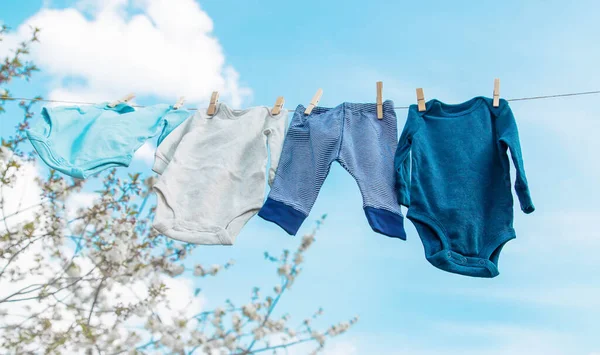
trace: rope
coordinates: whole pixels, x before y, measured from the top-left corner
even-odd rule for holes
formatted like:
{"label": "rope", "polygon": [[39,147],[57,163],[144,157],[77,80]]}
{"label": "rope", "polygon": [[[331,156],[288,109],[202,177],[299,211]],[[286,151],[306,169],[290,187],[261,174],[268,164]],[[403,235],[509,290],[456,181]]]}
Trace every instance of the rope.
{"label": "rope", "polygon": [[[568,97],[600,94],[600,90],[595,91],[579,92],[571,93],[567,93],[547,95],[526,97],[506,99],[510,102],[525,101],[529,101],[547,99]],[[8,97],[0,97],[0,101],[35,101],[51,103],[73,104],[82,105],[93,105],[98,103],[75,101],[58,100],[40,99],[30,98]],[[394,109],[397,110],[405,110],[409,108],[409,106],[395,106]],[[130,106],[142,108],[146,106],[138,105],[132,105]],[[185,108],[188,110],[198,110],[198,108]],[[295,110],[288,109],[289,112],[293,112]]]}

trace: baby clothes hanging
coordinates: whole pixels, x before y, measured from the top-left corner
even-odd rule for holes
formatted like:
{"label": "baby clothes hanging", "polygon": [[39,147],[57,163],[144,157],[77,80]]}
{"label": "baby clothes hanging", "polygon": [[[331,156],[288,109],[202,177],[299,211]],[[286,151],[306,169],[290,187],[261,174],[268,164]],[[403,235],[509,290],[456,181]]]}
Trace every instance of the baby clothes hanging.
{"label": "baby clothes hanging", "polygon": [[427,260],[436,267],[449,272],[478,277],[494,277],[499,274],[497,266],[500,252],[505,243],[516,237],[513,227],[513,200],[511,192],[510,171],[507,149],[509,149],[516,169],[515,189],[524,213],[532,213],[534,209],[525,173],[516,122],[507,101],[501,99],[499,107],[493,107],[492,98],[477,97],[461,104],[451,105],[435,100],[428,101],[425,112],[419,112],[416,104],[410,107],[406,124],[401,135],[395,156],[398,196],[401,203],[409,208],[407,216],[414,224],[423,243]]}
{"label": "baby clothes hanging", "polygon": [[309,115],[305,115],[305,106],[299,105],[296,109],[284,143],[281,159],[271,191],[259,214],[263,218],[278,224],[289,234],[294,235],[309,213],[333,162],[338,161],[356,180],[363,197],[363,208],[369,223],[374,231],[392,237],[406,239],[401,211],[394,188],[394,152],[397,142],[397,120],[392,101],[388,100],[383,103],[383,119],[377,119],[377,107],[375,103],[369,104],[344,103],[334,108],[314,107]]}
{"label": "baby clothes hanging", "polygon": [[172,132],[157,149],[153,170],[161,175],[154,188],[158,198],[153,227],[161,233],[174,239],[197,244],[215,244],[232,245],[241,228],[261,209],[266,190],[266,169],[270,151],[270,165],[268,181],[272,183],[278,163],[287,125],[287,109],[273,116],[268,107],[255,107],[237,111],[220,102],[216,106],[216,113],[211,117],[202,109]]}
{"label": "baby clothes hanging", "polygon": [[110,167],[129,166],[134,152],[148,139],[157,135],[159,144],[169,133],[191,114],[185,110],[173,110],[171,106],[163,104],[136,109],[123,102],[111,108],[108,103],[84,106],[43,107],[41,118],[27,132],[27,136],[43,161],[50,167],[75,178],[83,179]]}

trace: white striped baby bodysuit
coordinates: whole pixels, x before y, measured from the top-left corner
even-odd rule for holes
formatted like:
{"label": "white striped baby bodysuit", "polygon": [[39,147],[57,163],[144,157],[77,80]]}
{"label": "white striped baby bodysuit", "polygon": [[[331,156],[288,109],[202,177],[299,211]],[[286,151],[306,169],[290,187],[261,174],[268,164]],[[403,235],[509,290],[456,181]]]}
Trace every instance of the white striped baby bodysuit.
{"label": "white striped baby bodysuit", "polygon": [[287,109],[276,115],[272,115],[269,107],[255,107],[242,110],[232,109],[220,102],[214,116],[208,116],[205,110],[201,110],[181,124],[166,137],[156,151],[153,171],[161,175],[154,187],[157,197],[157,207],[153,227],[162,234],[181,241],[197,244],[216,244],[231,245],[247,221],[259,211],[263,203],[266,190],[266,170],[270,151],[269,185],[273,181],[280,155],[287,126]]}

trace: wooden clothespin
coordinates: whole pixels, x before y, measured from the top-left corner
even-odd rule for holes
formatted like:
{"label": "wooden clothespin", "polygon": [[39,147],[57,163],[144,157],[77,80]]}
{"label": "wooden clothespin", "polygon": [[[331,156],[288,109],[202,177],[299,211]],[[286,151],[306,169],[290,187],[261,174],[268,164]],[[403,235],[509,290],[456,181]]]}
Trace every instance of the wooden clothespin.
{"label": "wooden clothespin", "polygon": [[185,97],[181,96],[183,97],[180,97],[176,104],[173,107],[174,110],[176,110],[182,107],[185,100]]}
{"label": "wooden clothespin", "polygon": [[382,81],[378,81],[376,84],[377,96],[376,95],[377,114],[377,118],[382,120],[383,116],[383,104],[382,93],[383,85]]}
{"label": "wooden clothespin", "polygon": [[421,112],[426,111],[426,107],[423,89],[421,88],[417,88],[416,91],[418,107],[418,111]]}
{"label": "wooden clothespin", "polygon": [[323,93],[323,89],[319,88],[313,97],[310,103],[306,109],[304,113],[306,114],[304,115],[308,115],[312,112],[313,108],[317,106]]}
{"label": "wooden clothespin", "polygon": [[285,100],[283,96],[279,96],[276,101],[275,104],[272,109],[271,112],[272,115],[278,115],[281,111],[283,108]]}
{"label": "wooden clothespin", "polygon": [[122,103],[126,103],[134,98],[135,98],[135,94],[131,93],[121,99],[111,102],[108,106],[112,108],[113,108],[119,104]]}
{"label": "wooden clothespin", "polygon": [[214,91],[211,96],[211,97],[208,109],[207,110],[207,114],[211,116],[215,114],[216,112],[216,105],[218,102],[219,95],[218,91]]}
{"label": "wooden clothespin", "polygon": [[493,107],[499,107],[500,103],[500,79],[498,78],[497,77],[494,81],[493,101]]}

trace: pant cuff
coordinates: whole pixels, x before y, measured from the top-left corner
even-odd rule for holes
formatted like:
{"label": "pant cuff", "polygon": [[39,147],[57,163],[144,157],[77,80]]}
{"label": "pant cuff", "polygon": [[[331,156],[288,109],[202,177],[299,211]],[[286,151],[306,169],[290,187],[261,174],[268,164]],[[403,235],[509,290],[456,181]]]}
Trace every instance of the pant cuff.
{"label": "pant cuff", "polygon": [[288,205],[270,198],[267,199],[257,215],[266,220],[277,224],[289,234],[294,236],[307,216],[303,213],[295,209]]}
{"label": "pant cuff", "polygon": [[364,207],[366,216],[371,227],[376,232],[390,237],[399,238],[406,241],[406,233],[404,229],[403,222],[404,218],[399,214],[394,213],[387,210],[370,207]]}

